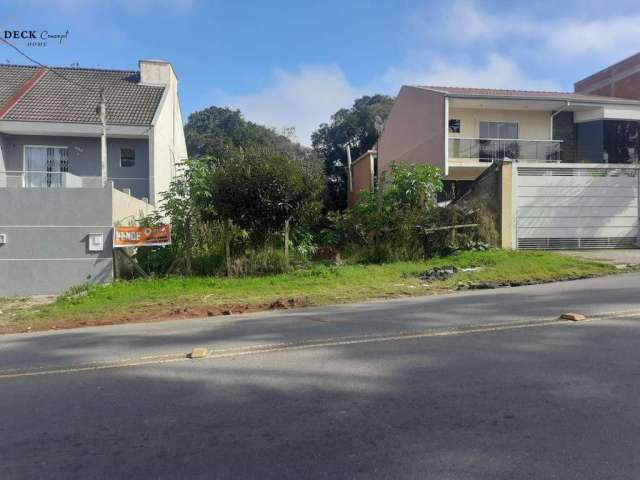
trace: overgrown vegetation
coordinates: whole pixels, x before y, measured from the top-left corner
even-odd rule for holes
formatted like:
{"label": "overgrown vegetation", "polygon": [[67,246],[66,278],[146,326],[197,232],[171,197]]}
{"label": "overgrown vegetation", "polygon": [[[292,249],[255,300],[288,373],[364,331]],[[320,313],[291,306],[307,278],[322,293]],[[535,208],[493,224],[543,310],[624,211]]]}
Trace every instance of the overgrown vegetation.
{"label": "overgrown vegetation", "polygon": [[442,188],[439,169],[429,165],[393,165],[388,176],[376,190],[360,192],[358,202],[355,207],[344,212],[336,212],[330,215],[333,226],[325,231],[327,241],[340,248],[354,261],[369,263],[423,259],[467,249],[485,249],[496,242],[495,220],[482,208],[463,209],[456,207],[439,207],[436,203],[436,195]]}
{"label": "overgrown vegetation", "polygon": [[[0,331],[24,331],[54,327],[61,328],[83,325],[144,321],[156,318],[179,318],[193,316],[221,315],[255,310],[349,302],[367,299],[411,295],[422,295],[456,288],[461,283],[492,281],[501,282],[550,281],[611,273],[616,270],[612,266],[547,252],[515,252],[498,250],[460,252],[450,256],[415,262],[399,262],[376,265],[344,265],[340,266],[315,264],[282,274],[241,278],[211,277],[180,277],[141,279],[130,281],[118,281],[111,285],[84,285],[69,292],[50,305],[37,305],[30,308],[8,308],[0,318]],[[460,270],[451,277],[442,281],[425,282],[418,277],[424,270],[451,265],[459,269],[476,268],[469,271]]]}
{"label": "overgrown vegetation", "polygon": [[162,216],[170,218],[173,228],[174,245],[170,248],[140,251],[137,259],[146,269],[157,274],[177,273],[187,275],[252,275],[287,271],[290,267],[307,267],[317,250],[325,260],[327,251],[349,263],[376,263],[419,260],[462,250],[487,248],[496,242],[495,220],[483,208],[441,208],[436,205],[436,195],[443,189],[439,170],[429,165],[396,165],[382,175],[374,192],[362,192],[355,208],[346,210],[346,159],[348,147],[354,159],[375,145],[382,125],[388,116],[395,99],[384,95],[358,97],[351,107],[339,110],[312,134],[312,150],[293,142],[294,131],[278,132],[245,120],[239,111],[213,107],[192,114],[185,128],[189,152],[192,158],[184,167],[183,176],[175,180],[165,198],[163,214],[147,221],[160,221]]}
{"label": "overgrown vegetation", "polygon": [[166,216],[172,222],[174,245],[165,249],[140,249],[137,259],[144,269],[157,274],[210,275],[246,276],[286,272],[292,266],[303,266],[312,260],[315,249],[329,247],[342,252],[342,258],[351,263],[381,263],[397,261],[414,261],[467,249],[487,248],[496,241],[494,220],[481,209],[442,208],[436,204],[436,195],[442,188],[440,170],[430,165],[394,165],[374,191],[361,192],[357,206],[345,211],[326,212],[323,208],[324,177],[318,164],[269,150],[254,148],[250,149],[228,149],[225,154],[204,156],[186,163],[182,175],[175,179],[163,200],[163,210],[147,222],[162,222]]}
{"label": "overgrown vegetation", "polygon": [[[378,95],[357,100],[352,108],[339,111],[313,134],[314,151],[293,142],[291,132],[280,133],[244,120],[238,111],[213,107],[191,115],[185,128],[191,159],[180,166],[180,172],[163,196],[161,211],[143,221],[149,224],[171,222],[173,245],[162,248],[140,248],[135,254],[136,261],[151,278],[116,282],[110,286],[82,285],[67,292],[52,305],[29,308],[10,307],[10,327],[56,323],[125,321],[178,314],[211,314],[287,305],[315,304],[419,293],[451,288],[456,282],[476,280],[506,282],[561,279],[608,273],[612,268],[601,264],[547,253],[504,252],[491,249],[497,242],[496,219],[480,205],[439,206],[435,200],[443,187],[439,169],[429,165],[400,164],[381,174],[373,191],[360,192],[357,204],[352,209],[343,209],[346,196],[343,159],[348,145],[355,157],[375,145],[381,121],[390,113],[392,98]],[[416,276],[427,268],[446,266],[481,268],[477,272],[458,272],[450,278],[427,285]],[[135,272],[131,269],[125,278],[132,278]]]}
{"label": "overgrown vegetation", "polygon": [[[250,149],[228,149],[225,155],[200,157],[185,164],[183,173],[172,182],[169,191],[164,194],[162,211],[147,222],[162,222],[167,217],[173,226],[173,245],[167,248],[141,249],[138,254],[138,260],[145,269],[160,274],[174,273],[208,275],[247,275],[286,272],[292,260],[297,261],[305,251],[309,229],[321,214],[322,199],[324,184],[321,170],[304,158],[297,158],[268,150],[254,148]],[[293,240],[299,248],[288,252]]]}

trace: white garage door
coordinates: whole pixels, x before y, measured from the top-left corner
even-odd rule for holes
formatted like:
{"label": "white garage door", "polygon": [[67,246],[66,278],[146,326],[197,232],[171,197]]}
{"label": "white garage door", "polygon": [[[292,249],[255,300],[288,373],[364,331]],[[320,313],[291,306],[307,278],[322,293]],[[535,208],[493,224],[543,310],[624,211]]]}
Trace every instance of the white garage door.
{"label": "white garage door", "polygon": [[638,222],[638,169],[632,166],[614,167],[608,165],[544,164],[521,164],[514,167],[514,193],[516,206],[515,233],[518,249],[627,248],[637,246],[639,233]]}

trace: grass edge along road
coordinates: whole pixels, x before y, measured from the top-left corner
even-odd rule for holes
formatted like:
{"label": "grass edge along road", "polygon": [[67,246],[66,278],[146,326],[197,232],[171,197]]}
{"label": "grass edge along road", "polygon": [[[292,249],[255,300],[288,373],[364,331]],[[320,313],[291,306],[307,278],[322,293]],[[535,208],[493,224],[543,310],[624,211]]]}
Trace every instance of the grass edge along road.
{"label": "grass edge along road", "polygon": [[[218,277],[178,277],[117,281],[110,285],[87,286],[73,289],[50,304],[23,307],[14,299],[0,300],[0,332],[19,332],[93,325],[150,321],[160,319],[219,315],[298,306],[336,304],[380,298],[423,295],[450,290],[462,283],[489,282],[543,282],[605,275],[618,271],[613,265],[548,252],[489,250],[474,252],[466,252],[419,262],[402,262],[378,265],[317,265],[283,274],[259,277],[230,278]],[[459,269],[478,268],[472,271],[458,271],[447,280],[425,281],[418,278],[419,274],[431,268],[453,266]]]}

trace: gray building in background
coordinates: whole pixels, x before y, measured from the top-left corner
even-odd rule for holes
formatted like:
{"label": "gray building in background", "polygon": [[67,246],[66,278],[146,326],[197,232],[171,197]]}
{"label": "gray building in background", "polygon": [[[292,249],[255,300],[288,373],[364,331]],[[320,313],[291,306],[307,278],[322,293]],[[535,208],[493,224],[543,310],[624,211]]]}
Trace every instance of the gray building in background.
{"label": "gray building in background", "polygon": [[[165,61],[139,61],[139,71],[132,71],[0,65],[0,296],[59,293],[74,285],[86,282],[105,283],[113,279],[112,242],[114,224],[131,224],[157,207],[162,192],[166,191],[177,167],[187,156],[177,91],[177,79],[170,64]],[[97,108],[100,102],[100,91],[104,92],[107,116],[107,179],[102,179],[101,138],[102,129]]]}

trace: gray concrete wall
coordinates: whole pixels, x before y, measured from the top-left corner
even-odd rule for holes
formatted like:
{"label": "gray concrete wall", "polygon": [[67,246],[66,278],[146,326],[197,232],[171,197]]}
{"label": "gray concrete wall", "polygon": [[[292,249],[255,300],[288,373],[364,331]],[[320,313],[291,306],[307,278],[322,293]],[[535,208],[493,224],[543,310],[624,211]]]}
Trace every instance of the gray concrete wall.
{"label": "gray concrete wall", "polygon": [[[98,189],[0,189],[0,232],[8,235],[8,243],[0,246],[0,296],[60,293],[72,286],[86,282],[103,283],[112,281],[112,188]],[[102,252],[88,252],[88,237],[89,233],[102,233],[104,237],[104,248]]]}
{"label": "gray concrete wall", "polygon": [[[23,154],[25,145],[60,146],[68,147],[69,172],[78,176],[100,177],[101,173],[100,160],[100,139],[88,137],[71,137],[19,135],[4,135],[5,165],[1,170],[16,171],[24,171]],[[110,138],[107,143],[108,175],[118,189],[130,188],[132,195],[138,198],[149,198],[149,154],[148,139],[138,139]],[[136,162],[134,167],[120,167],[120,148],[131,148],[135,149]]]}

